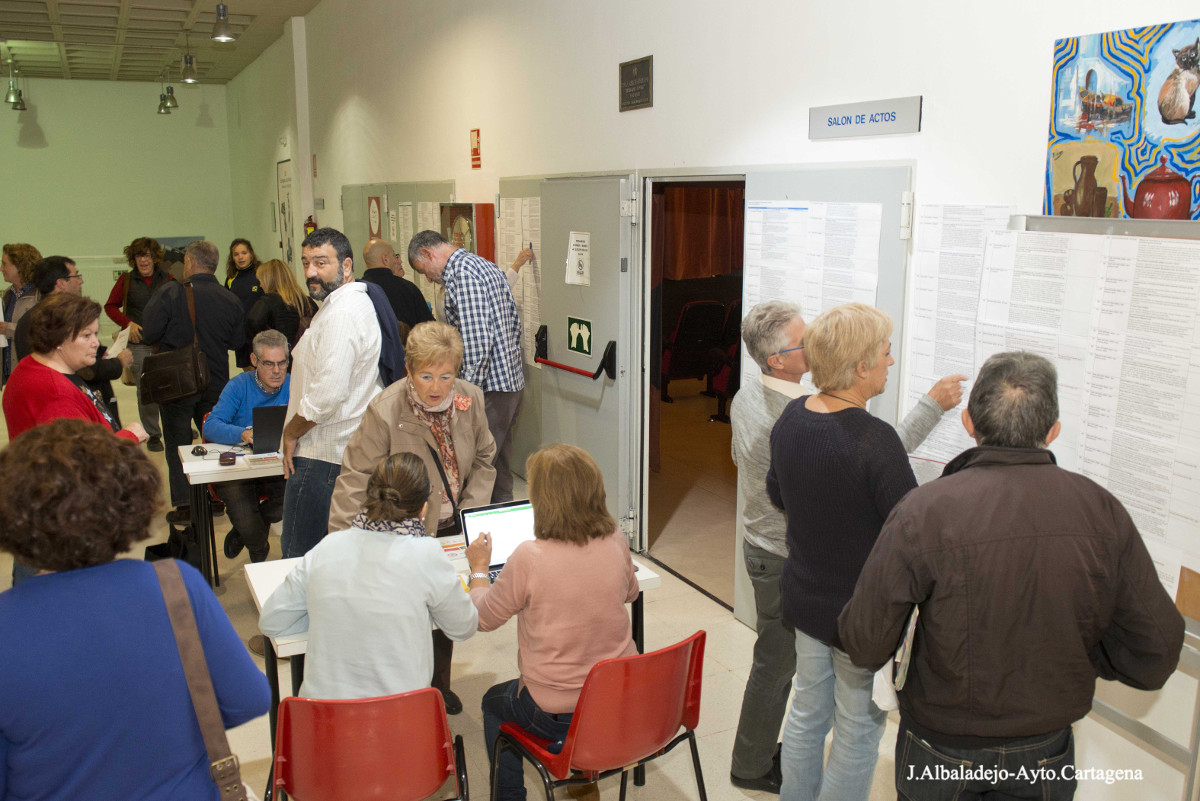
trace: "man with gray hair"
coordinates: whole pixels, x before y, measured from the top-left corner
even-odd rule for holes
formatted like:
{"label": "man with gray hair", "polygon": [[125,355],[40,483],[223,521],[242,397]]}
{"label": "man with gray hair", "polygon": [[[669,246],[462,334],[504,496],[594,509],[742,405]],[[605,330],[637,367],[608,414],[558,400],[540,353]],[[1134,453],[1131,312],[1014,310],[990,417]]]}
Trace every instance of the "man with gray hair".
{"label": "man with gray hair", "polygon": [[[244,307],[235,294],[223,287],[214,274],[220,260],[220,253],[215,244],[199,239],[189,244],[184,252],[184,282],[169,281],[158,288],[146,304],[143,314],[142,342],[148,345],[158,345],[161,350],[177,349],[191,344],[194,336],[206,358],[209,372],[209,387],[200,394],[161,405],[160,410],[168,470],[171,504],[176,508],[166,515],[169,523],[183,523],[190,520],[190,488],[182,468],[178,446],[191,444],[193,423],[199,430],[206,414],[212,410],[229,378],[229,352],[243,345],[245,338]],[[195,329],[190,318],[187,290],[190,286],[194,295]]]}
{"label": "man with gray hair", "polygon": [[[204,437],[211,442],[227,445],[254,445],[253,409],[266,406],[286,406],[289,400],[290,378],[288,374],[289,351],[287,338],[279,331],[268,329],[254,337],[250,359],[254,371],[240,373],[227,383],[216,405],[204,423]],[[224,502],[232,527],[224,541],[224,553],[229,558],[235,558],[246,546],[252,562],[264,562],[269,552],[268,538],[270,525],[281,520],[285,485],[282,475],[220,483],[218,490]]]}
{"label": "man with gray hair", "polygon": [[1184,621],[1163,587],[1133,520],[1114,496],[1088,478],[1059,468],[1047,446],[1060,434],[1056,370],[1049,361],[1030,352],[994,354],[981,367],[961,421],[978,445],[950,461],[941,478],[911,491],[892,511],[839,618],[839,635],[854,664],[877,671],[892,658],[915,606],[919,612],[906,682],[899,692],[900,726],[896,747],[896,788],[903,798],[985,797],[1071,799],[1077,785],[1071,724],[1090,712],[1097,676],[1149,691],[1162,687],[1177,665],[1184,635]]}
{"label": "man with gray hair", "polygon": [[[730,782],[741,788],[779,793],[782,778],[777,742],[796,665],[794,630],[781,617],[780,579],[787,552],[785,516],[767,497],[766,476],[770,466],[769,437],[786,404],[801,395],[800,379],[809,370],[802,342],[805,324],[797,305],[783,301],[767,301],[752,308],[743,319],[741,336],[750,354],[761,369],[760,381],[745,383],[731,402],[732,454],[738,469],[738,490],[743,504],[744,558],[755,595],[757,638],[734,745]],[[961,383],[967,376],[955,375],[938,380],[897,429],[907,451],[917,448],[946,411],[955,407],[962,398]]]}

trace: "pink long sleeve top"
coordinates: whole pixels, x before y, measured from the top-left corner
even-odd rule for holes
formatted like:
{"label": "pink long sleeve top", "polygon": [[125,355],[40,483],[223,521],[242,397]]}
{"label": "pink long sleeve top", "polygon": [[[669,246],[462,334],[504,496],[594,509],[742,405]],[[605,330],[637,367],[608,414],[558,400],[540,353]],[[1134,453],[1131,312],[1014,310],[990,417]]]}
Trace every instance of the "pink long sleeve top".
{"label": "pink long sleeve top", "polygon": [[523,543],[514,551],[494,585],[471,590],[470,596],[479,613],[479,631],[493,631],[516,614],[518,626],[518,662],[522,686],[527,687],[538,706],[551,715],[572,712],[589,669],[600,660],[636,654],[626,604],[638,598],[639,587],[626,541],[616,529],[612,534],[579,545],[556,540],[539,540]]}

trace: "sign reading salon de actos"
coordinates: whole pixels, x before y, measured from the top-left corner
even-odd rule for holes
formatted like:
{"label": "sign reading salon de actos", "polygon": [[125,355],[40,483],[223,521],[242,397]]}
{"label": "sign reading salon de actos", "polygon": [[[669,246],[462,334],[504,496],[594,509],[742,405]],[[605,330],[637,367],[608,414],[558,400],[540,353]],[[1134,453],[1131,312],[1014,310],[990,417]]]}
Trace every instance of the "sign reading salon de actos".
{"label": "sign reading salon de actos", "polygon": [[901,98],[810,108],[809,139],[819,139],[844,138],[920,132],[921,123],[922,95]]}

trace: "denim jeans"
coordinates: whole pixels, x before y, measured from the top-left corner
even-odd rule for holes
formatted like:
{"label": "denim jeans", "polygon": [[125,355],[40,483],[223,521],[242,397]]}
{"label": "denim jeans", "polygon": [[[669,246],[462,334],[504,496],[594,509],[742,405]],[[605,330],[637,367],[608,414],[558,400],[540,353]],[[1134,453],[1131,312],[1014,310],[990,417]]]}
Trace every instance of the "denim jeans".
{"label": "denim jeans", "polygon": [[[781,801],[867,801],[881,741],[887,716],[872,701],[873,672],[853,665],[847,653],[796,631],[796,672],[794,682],[795,693],[783,735]],[[827,764],[824,758],[824,739],[832,726],[833,739]]]}
{"label": "denim jeans", "polygon": [[257,562],[265,560],[269,550],[268,540],[270,524],[282,520],[285,484],[281,476],[228,482],[215,485],[220,497],[225,503],[230,522],[249,552],[252,561]]}
{"label": "denim jeans", "polygon": [[954,748],[931,744],[902,726],[896,744],[896,786],[898,798],[909,801],[1007,801],[1011,799],[1036,799],[1040,801],[1071,801],[1076,788],[1073,735],[1070,727],[1053,733],[1015,740],[1004,745],[975,749]]}
{"label": "denim jeans", "polygon": [[220,396],[224,384],[219,385],[214,381],[203,393],[177,401],[160,404],[160,411],[168,472],[171,504],[176,507],[190,506],[190,485],[183,471],[177,446],[190,444],[192,440],[192,423],[198,430],[202,430],[204,416],[212,410]]}
{"label": "denim jeans", "polygon": [[746,686],[733,750],[731,770],[734,775],[748,779],[761,777],[771,771],[778,737],[787,707],[787,700],[796,666],[795,635],[793,627],[781,618],[780,578],[785,558],[744,541],[744,559],[755,596],[757,639],[754,646],[752,665]]}
{"label": "denim jeans", "polygon": [[340,471],[340,465],[314,459],[293,457],[294,472],[285,485],[281,540],[282,558],[302,557],[323,538],[328,530],[331,500],[335,484]]}
{"label": "denim jeans", "polygon": [[[518,679],[491,686],[482,699],[484,733],[490,762],[493,754],[493,750],[502,722],[514,722],[532,734],[554,741],[564,740],[569,728],[573,713],[551,714],[543,712],[537,705],[527,689],[518,690]],[[506,750],[502,756],[497,779],[497,798],[501,801],[523,801],[526,797],[522,760],[514,751]]]}

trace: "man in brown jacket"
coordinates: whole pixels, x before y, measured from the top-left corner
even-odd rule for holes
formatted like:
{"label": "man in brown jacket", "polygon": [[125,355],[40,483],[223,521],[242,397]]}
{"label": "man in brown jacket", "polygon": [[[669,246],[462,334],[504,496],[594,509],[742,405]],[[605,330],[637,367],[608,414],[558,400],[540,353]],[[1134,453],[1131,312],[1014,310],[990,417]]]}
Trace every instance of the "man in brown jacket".
{"label": "man in brown jacket", "polygon": [[1059,434],[1056,371],[1050,362],[1031,353],[1015,352],[991,356],[979,371],[962,424],[979,445],[951,460],[940,479],[910,492],[892,511],[839,618],[839,635],[856,665],[878,670],[893,656],[914,603],[920,611],[907,681],[899,695],[901,722],[896,749],[896,786],[900,797],[919,800],[1003,793],[1004,797],[1070,799],[1077,784],[1071,724],[1090,711],[1096,676],[1147,690],[1159,689],[1175,669],[1183,642],[1184,622],[1163,588],[1133,520],[1114,496],[1088,478],[1059,468],[1047,447]]}

